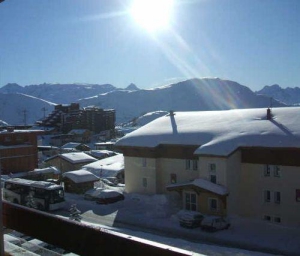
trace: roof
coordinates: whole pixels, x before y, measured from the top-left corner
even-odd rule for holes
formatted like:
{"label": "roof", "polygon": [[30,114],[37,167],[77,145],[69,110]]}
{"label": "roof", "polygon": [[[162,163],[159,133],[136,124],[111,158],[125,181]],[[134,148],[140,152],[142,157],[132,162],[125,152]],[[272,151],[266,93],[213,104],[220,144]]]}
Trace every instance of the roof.
{"label": "roof", "polygon": [[175,112],[174,115],[168,115],[161,117],[129,134],[117,141],[116,146],[133,147],[143,147],[154,148],[161,144],[172,145],[194,145],[199,146],[194,153],[202,155],[208,155],[227,156],[239,147],[259,147],[300,148],[300,107],[288,107],[284,108],[272,108],[272,119],[268,121],[266,108],[256,109],[246,109],[215,111]]}
{"label": "roof", "polygon": [[116,175],[124,170],[124,158],[123,154],[119,154],[114,156],[99,160],[89,164],[83,166],[82,168],[83,168],[91,172],[100,177],[109,177],[116,176]]}
{"label": "roof", "polygon": [[72,152],[70,153],[66,153],[59,155],[60,157],[69,162],[74,163],[84,163],[96,161],[97,159],[82,152]]}
{"label": "roof", "polygon": [[86,170],[75,170],[77,171],[72,171],[64,173],[63,176],[65,178],[67,178],[71,180],[75,183],[93,182],[98,181],[99,179],[99,178],[90,172]]}
{"label": "roof", "polygon": [[167,186],[167,189],[170,190],[181,187],[187,187],[194,186],[211,192],[220,195],[227,195],[228,193],[228,191],[226,187],[216,184],[204,179],[196,179],[190,182],[181,183],[171,184]]}
{"label": "roof", "polygon": [[69,148],[67,149],[73,149],[82,144],[80,143],[70,142],[65,144],[60,148],[65,149]]}
{"label": "roof", "polygon": [[74,129],[72,130],[67,134],[73,134],[82,135],[86,132],[90,130],[84,129]]}

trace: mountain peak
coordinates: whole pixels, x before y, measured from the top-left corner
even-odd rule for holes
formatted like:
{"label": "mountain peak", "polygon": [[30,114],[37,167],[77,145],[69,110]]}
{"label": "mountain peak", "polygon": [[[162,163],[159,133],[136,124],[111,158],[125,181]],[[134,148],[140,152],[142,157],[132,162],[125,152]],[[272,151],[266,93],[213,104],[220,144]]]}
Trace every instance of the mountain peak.
{"label": "mountain peak", "polygon": [[20,93],[24,91],[24,88],[16,83],[9,83],[7,84],[1,88],[1,92],[8,93]]}
{"label": "mountain peak", "polygon": [[125,89],[126,90],[134,91],[139,90],[141,90],[134,84],[132,83],[128,85]]}

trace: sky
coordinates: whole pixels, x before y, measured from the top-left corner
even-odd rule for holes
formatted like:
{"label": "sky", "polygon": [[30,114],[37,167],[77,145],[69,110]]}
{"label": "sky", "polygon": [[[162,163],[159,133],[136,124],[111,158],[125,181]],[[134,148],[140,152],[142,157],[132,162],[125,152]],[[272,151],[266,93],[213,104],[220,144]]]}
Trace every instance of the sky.
{"label": "sky", "polygon": [[[171,8],[163,9],[162,1],[151,0],[160,4],[155,8],[145,1],[146,9],[140,9],[138,19],[133,13],[134,0],[25,0],[5,0],[0,6],[0,87],[10,83],[17,83],[23,86],[32,84],[53,83],[86,83],[109,84],[123,88],[134,82],[139,88],[150,88],[194,77],[216,77],[235,81],[255,91],[266,85],[278,84],[283,88],[300,86],[300,14],[300,0],[290,0],[174,0]],[[169,17],[164,24],[156,23],[159,19]],[[143,23],[147,17],[148,27]]]}

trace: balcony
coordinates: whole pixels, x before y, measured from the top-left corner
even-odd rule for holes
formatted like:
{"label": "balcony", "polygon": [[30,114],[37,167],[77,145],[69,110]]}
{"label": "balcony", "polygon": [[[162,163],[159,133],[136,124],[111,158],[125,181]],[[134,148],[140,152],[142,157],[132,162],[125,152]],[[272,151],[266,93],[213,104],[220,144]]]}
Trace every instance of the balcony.
{"label": "balcony", "polygon": [[193,254],[187,254],[176,248],[133,237],[126,235],[110,231],[103,228],[97,228],[85,225],[80,223],[57,217],[48,213],[37,211],[29,208],[6,202],[3,202],[3,225],[7,228],[9,228],[33,237],[48,243],[80,255],[139,255],[181,256]]}

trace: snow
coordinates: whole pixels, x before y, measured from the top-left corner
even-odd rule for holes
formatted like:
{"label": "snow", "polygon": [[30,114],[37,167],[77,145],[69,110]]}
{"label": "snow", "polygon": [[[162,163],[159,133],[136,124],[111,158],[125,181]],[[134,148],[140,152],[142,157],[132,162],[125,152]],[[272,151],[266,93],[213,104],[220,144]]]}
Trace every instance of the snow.
{"label": "snow", "polygon": [[72,163],[77,163],[92,162],[97,160],[97,159],[82,152],[74,152],[70,153],[65,153],[60,155],[62,158]]}
{"label": "snow", "polygon": [[[270,253],[284,255],[300,255],[300,232],[299,228],[286,227],[281,225],[268,222],[261,220],[255,220],[233,216],[227,218],[231,224],[230,229],[220,231],[213,233],[207,233],[200,228],[188,229],[179,226],[179,216],[182,212],[170,199],[167,195],[155,195],[125,194],[125,200],[113,204],[105,205],[99,205],[94,202],[84,200],[82,195],[78,195],[66,193],[67,204],[71,204],[76,203],[83,216],[82,222],[91,225],[96,226],[100,224],[102,219],[111,216],[112,220],[112,224],[106,224],[105,228],[111,230],[125,234],[131,237],[139,237],[139,239],[146,239],[155,243],[159,243],[185,250],[195,255],[234,256],[266,256]],[[157,231],[163,232],[164,235],[157,235]],[[136,228],[146,232],[134,231]],[[98,223],[97,216],[101,216]],[[124,229],[125,225],[129,229]]]}
{"label": "snow", "polygon": [[167,188],[174,188],[178,187],[194,185],[195,186],[209,191],[219,195],[226,195],[228,194],[228,190],[224,187],[220,185],[216,184],[204,179],[196,179],[190,182],[180,183],[179,183],[168,185]]}
{"label": "snow", "polygon": [[111,177],[115,176],[120,172],[124,170],[124,158],[123,154],[117,154],[117,155],[102,159],[92,163],[83,166],[82,168],[87,170],[93,173],[99,177]]}
{"label": "snow", "polygon": [[266,119],[267,110],[265,108],[261,109],[248,109],[216,111],[188,112],[175,112],[174,115],[169,115],[159,118],[135,131],[129,134],[117,141],[116,146],[123,146],[146,147],[154,148],[160,144],[199,145],[199,147],[194,154],[207,155],[227,156],[239,147],[275,147],[300,148],[300,108],[295,107],[285,108],[273,108],[272,113],[273,117],[270,121]]}
{"label": "snow", "polygon": [[87,131],[89,130],[86,129],[75,129],[71,130],[68,134],[73,134],[82,135]]}
{"label": "snow", "polygon": [[77,183],[82,183],[87,182],[98,181],[99,179],[99,178],[90,172],[85,170],[75,170],[77,171],[72,171],[64,173],[63,176],[64,178],[68,178],[74,182]]}
{"label": "snow", "polygon": [[65,144],[60,148],[65,149],[73,149],[82,144],[80,143],[70,142]]}
{"label": "snow", "polygon": [[49,167],[41,169],[34,169],[34,170],[27,173],[28,175],[43,174],[53,173],[54,174],[59,174],[62,172],[56,168],[57,167],[52,166],[50,167]]}

